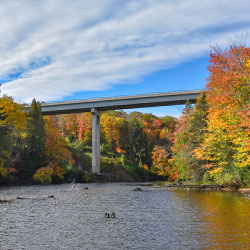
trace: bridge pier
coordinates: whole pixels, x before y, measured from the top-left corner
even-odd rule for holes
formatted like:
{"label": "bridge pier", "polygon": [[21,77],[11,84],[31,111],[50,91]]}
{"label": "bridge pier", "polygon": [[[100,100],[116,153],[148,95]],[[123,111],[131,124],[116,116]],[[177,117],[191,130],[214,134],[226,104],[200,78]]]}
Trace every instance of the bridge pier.
{"label": "bridge pier", "polygon": [[100,117],[101,115],[99,111],[94,108],[91,109],[92,117],[92,173],[100,173]]}

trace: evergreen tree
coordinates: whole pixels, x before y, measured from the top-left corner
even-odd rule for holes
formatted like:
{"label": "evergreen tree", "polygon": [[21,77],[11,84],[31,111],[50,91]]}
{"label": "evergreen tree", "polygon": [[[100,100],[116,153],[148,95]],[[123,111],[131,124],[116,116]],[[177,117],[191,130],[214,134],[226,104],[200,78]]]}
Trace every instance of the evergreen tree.
{"label": "evergreen tree", "polygon": [[204,168],[201,168],[205,161],[198,160],[195,156],[195,152],[194,150],[199,147],[204,140],[204,136],[207,130],[208,116],[208,104],[206,99],[206,95],[204,92],[198,99],[194,109],[193,108],[192,116],[190,122],[190,126],[188,130],[188,134],[190,135],[190,139],[188,141],[187,146],[187,150],[191,152],[191,156],[187,159],[187,163],[189,164],[189,168],[190,176],[192,181],[202,181],[204,173]]}
{"label": "evergreen tree", "polygon": [[140,160],[141,160],[144,164],[148,153],[146,135],[143,129],[143,126],[139,119],[135,118],[136,119],[131,119],[129,122],[129,138],[126,150],[127,156],[127,158],[136,164],[139,164]]}
{"label": "evergreen tree", "polygon": [[197,159],[195,155],[195,151],[201,144],[204,140],[204,136],[207,130],[208,110],[208,104],[206,99],[206,95],[204,92],[198,99],[196,104],[193,109],[188,102],[183,113],[183,115],[180,119],[176,133],[175,144],[173,148],[174,154],[174,161],[179,173],[179,179],[181,180],[195,182],[202,182],[205,170],[201,167],[205,162]]}
{"label": "evergreen tree", "polygon": [[190,145],[192,145],[195,147],[199,146],[203,141],[204,140],[204,136],[203,136],[206,131],[207,126],[208,114],[208,104],[206,99],[206,95],[203,91],[203,93],[199,99],[198,100],[193,111],[191,120],[190,125],[189,131],[192,133],[192,137],[190,141]]}
{"label": "evergreen tree", "polygon": [[190,174],[189,165],[187,159],[188,159],[192,156],[192,152],[189,151],[188,145],[190,138],[189,130],[190,126],[193,109],[189,102],[187,102],[185,107],[182,113],[182,115],[179,119],[176,129],[175,135],[174,144],[172,148],[173,152],[173,159],[174,165],[178,174],[178,180],[183,181],[189,180],[190,178]]}
{"label": "evergreen tree", "polygon": [[40,167],[45,166],[45,142],[46,138],[45,127],[45,123],[42,115],[40,103],[39,104],[34,98],[31,105],[27,115],[26,128],[27,137],[26,140],[26,145],[23,156],[24,164],[22,173],[24,178],[31,178],[33,175]]}

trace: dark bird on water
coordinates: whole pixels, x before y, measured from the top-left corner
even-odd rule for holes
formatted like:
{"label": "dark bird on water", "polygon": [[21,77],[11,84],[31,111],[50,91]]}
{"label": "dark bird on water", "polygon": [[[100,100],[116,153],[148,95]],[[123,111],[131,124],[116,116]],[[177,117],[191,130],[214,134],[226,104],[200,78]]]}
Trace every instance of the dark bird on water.
{"label": "dark bird on water", "polygon": [[104,216],[106,218],[115,218],[115,213],[113,211],[110,216],[110,214],[106,212]]}

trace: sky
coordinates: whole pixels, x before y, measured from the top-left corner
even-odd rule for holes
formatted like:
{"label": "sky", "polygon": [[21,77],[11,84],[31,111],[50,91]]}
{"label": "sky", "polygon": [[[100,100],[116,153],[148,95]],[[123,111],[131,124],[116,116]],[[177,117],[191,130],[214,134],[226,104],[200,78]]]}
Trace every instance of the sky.
{"label": "sky", "polygon": [[[227,47],[233,39],[239,40],[243,35],[245,44],[249,44],[250,38],[248,34],[250,29],[250,0],[106,0],[11,0],[0,0],[0,81],[2,94],[13,96],[16,101],[28,103],[34,98],[45,102],[126,95],[184,90],[204,89],[208,75],[207,69],[210,47],[216,45]],[[141,112],[149,112],[161,116],[167,115],[180,116],[182,109],[181,105],[172,107],[161,107],[137,109]]]}

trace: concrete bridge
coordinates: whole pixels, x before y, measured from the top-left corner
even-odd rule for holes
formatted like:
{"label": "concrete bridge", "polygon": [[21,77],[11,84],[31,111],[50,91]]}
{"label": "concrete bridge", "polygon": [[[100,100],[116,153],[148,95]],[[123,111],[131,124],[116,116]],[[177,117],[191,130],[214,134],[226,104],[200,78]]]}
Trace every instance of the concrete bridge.
{"label": "concrete bridge", "polygon": [[71,101],[48,103],[41,103],[42,113],[45,115],[68,114],[71,113],[92,112],[92,173],[100,173],[100,121],[101,111],[138,108],[148,107],[165,106],[178,105],[185,104],[188,100],[190,103],[194,103],[201,92],[201,90],[195,90],[191,91],[184,91],[163,93],[151,94],[128,96],[124,96],[105,98],[87,99],[83,100]]}

